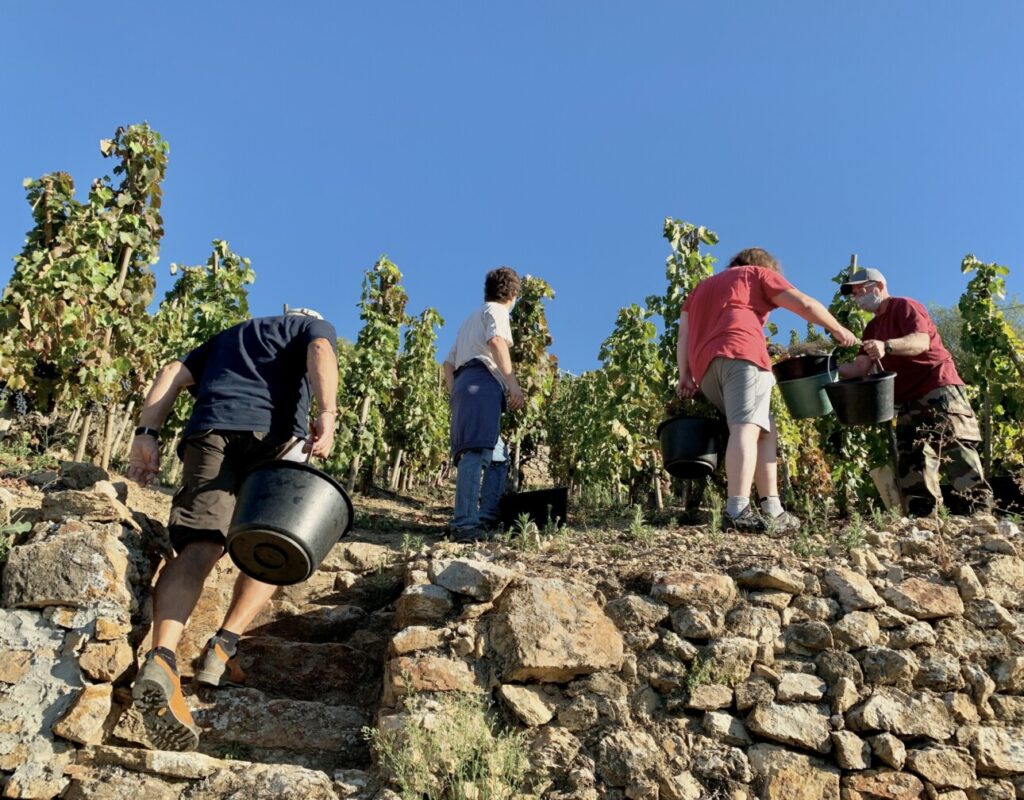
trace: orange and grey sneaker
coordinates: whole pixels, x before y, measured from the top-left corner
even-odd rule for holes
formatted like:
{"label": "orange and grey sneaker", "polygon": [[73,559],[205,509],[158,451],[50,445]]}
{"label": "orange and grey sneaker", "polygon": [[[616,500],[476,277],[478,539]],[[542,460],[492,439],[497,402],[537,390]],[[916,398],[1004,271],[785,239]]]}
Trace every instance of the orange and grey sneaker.
{"label": "orange and grey sneaker", "polygon": [[195,749],[199,741],[199,731],[193,720],[182,691],[178,674],[159,653],[151,652],[136,679],[132,691],[135,708],[140,712],[148,738],[154,747],[163,750],[185,751]]}
{"label": "orange and grey sneaker", "polygon": [[206,644],[197,661],[197,668],[194,676],[196,681],[205,685],[214,687],[243,685],[246,677],[238,662],[237,655],[228,656],[223,643],[218,636],[214,635]]}

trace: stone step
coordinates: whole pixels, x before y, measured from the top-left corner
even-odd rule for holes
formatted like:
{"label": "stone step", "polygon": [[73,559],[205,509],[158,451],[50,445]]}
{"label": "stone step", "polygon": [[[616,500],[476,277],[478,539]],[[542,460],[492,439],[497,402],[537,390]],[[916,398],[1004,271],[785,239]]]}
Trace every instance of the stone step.
{"label": "stone step", "polygon": [[[199,754],[269,763],[283,763],[318,769],[361,767],[370,763],[369,749],[363,735],[363,728],[372,722],[372,714],[368,709],[303,700],[273,698],[258,690],[250,688],[227,688],[193,693],[186,687],[186,697],[200,734]],[[133,707],[129,707],[119,720],[113,735],[123,741],[148,746],[141,720]]]}
{"label": "stone step", "polygon": [[[335,705],[367,705],[375,702],[381,681],[383,660],[380,652],[369,652],[341,643],[314,643],[290,641],[268,636],[246,636],[239,645],[239,662],[246,675],[246,688],[258,690],[271,697],[318,702]],[[198,694],[214,700],[222,690],[197,686]]]}
{"label": "stone step", "polygon": [[238,797],[271,797],[289,800],[335,800],[339,797],[352,797],[353,785],[370,783],[366,773],[352,771],[335,773],[334,769],[320,770],[282,763],[255,763],[251,761],[217,758],[201,753],[180,753],[95,745],[78,751],[75,764],[66,770],[71,783],[64,797],[76,800],[162,800],[183,797],[225,798]]}

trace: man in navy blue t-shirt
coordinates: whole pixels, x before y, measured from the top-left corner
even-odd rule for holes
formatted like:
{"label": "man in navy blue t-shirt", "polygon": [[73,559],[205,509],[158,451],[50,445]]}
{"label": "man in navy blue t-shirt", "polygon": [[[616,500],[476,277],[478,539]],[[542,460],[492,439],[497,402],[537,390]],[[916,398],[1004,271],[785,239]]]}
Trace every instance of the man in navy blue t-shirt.
{"label": "man in navy blue t-shirt", "polygon": [[[172,361],[160,370],[146,397],[131,449],[129,476],[145,487],[159,470],[158,432],[183,388],[195,395],[195,408],[184,430],[179,452],[183,462],[183,483],[172,502],[168,531],[176,555],[165,564],[153,593],[153,646],[135,682],[132,693],[152,744],[160,749],[191,750],[198,744],[198,732],[180,688],[175,652],[187,620],[198,601],[208,575],[225,551],[226,534],[242,479],[254,465],[274,458],[328,457],[333,446],[338,378],[335,328],[315,312],[299,308],[280,316],[252,319],[221,332],[179,360]],[[213,687],[245,681],[237,662],[237,641],[277,588],[240,573],[223,622],[198,659],[195,680]],[[310,424],[310,395],[316,398],[318,413]]]}

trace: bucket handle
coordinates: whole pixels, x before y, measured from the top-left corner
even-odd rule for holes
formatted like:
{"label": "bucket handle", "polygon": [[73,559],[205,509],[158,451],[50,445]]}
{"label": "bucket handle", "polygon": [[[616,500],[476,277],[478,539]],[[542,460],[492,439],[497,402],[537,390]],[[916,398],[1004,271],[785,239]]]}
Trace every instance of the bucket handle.
{"label": "bucket handle", "polygon": [[838,367],[837,363],[833,369],[833,365],[836,359],[835,353],[839,346],[834,346],[829,353],[826,363],[826,370],[829,376],[830,382],[835,382],[839,379]]}

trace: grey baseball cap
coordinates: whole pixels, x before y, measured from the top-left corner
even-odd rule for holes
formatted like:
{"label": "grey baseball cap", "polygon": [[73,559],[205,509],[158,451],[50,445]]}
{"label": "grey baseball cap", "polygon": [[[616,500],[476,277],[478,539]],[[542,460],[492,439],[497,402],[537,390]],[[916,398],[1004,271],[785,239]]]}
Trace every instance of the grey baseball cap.
{"label": "grey baseball cap", "polygon": [[286,305],[285,310],[285,315],[305,316],[320,320],[324,319],[320,313],[310,308],[288,308]]}
{"label": "grey baseball cap", "polygon": [[841,285],[840,290],[843,295],[847,295],[851,294],[855,286],[872,281],[887,283],[885,277],[879,270],[872,268],[861,268],[854,271],[849,280]]}

